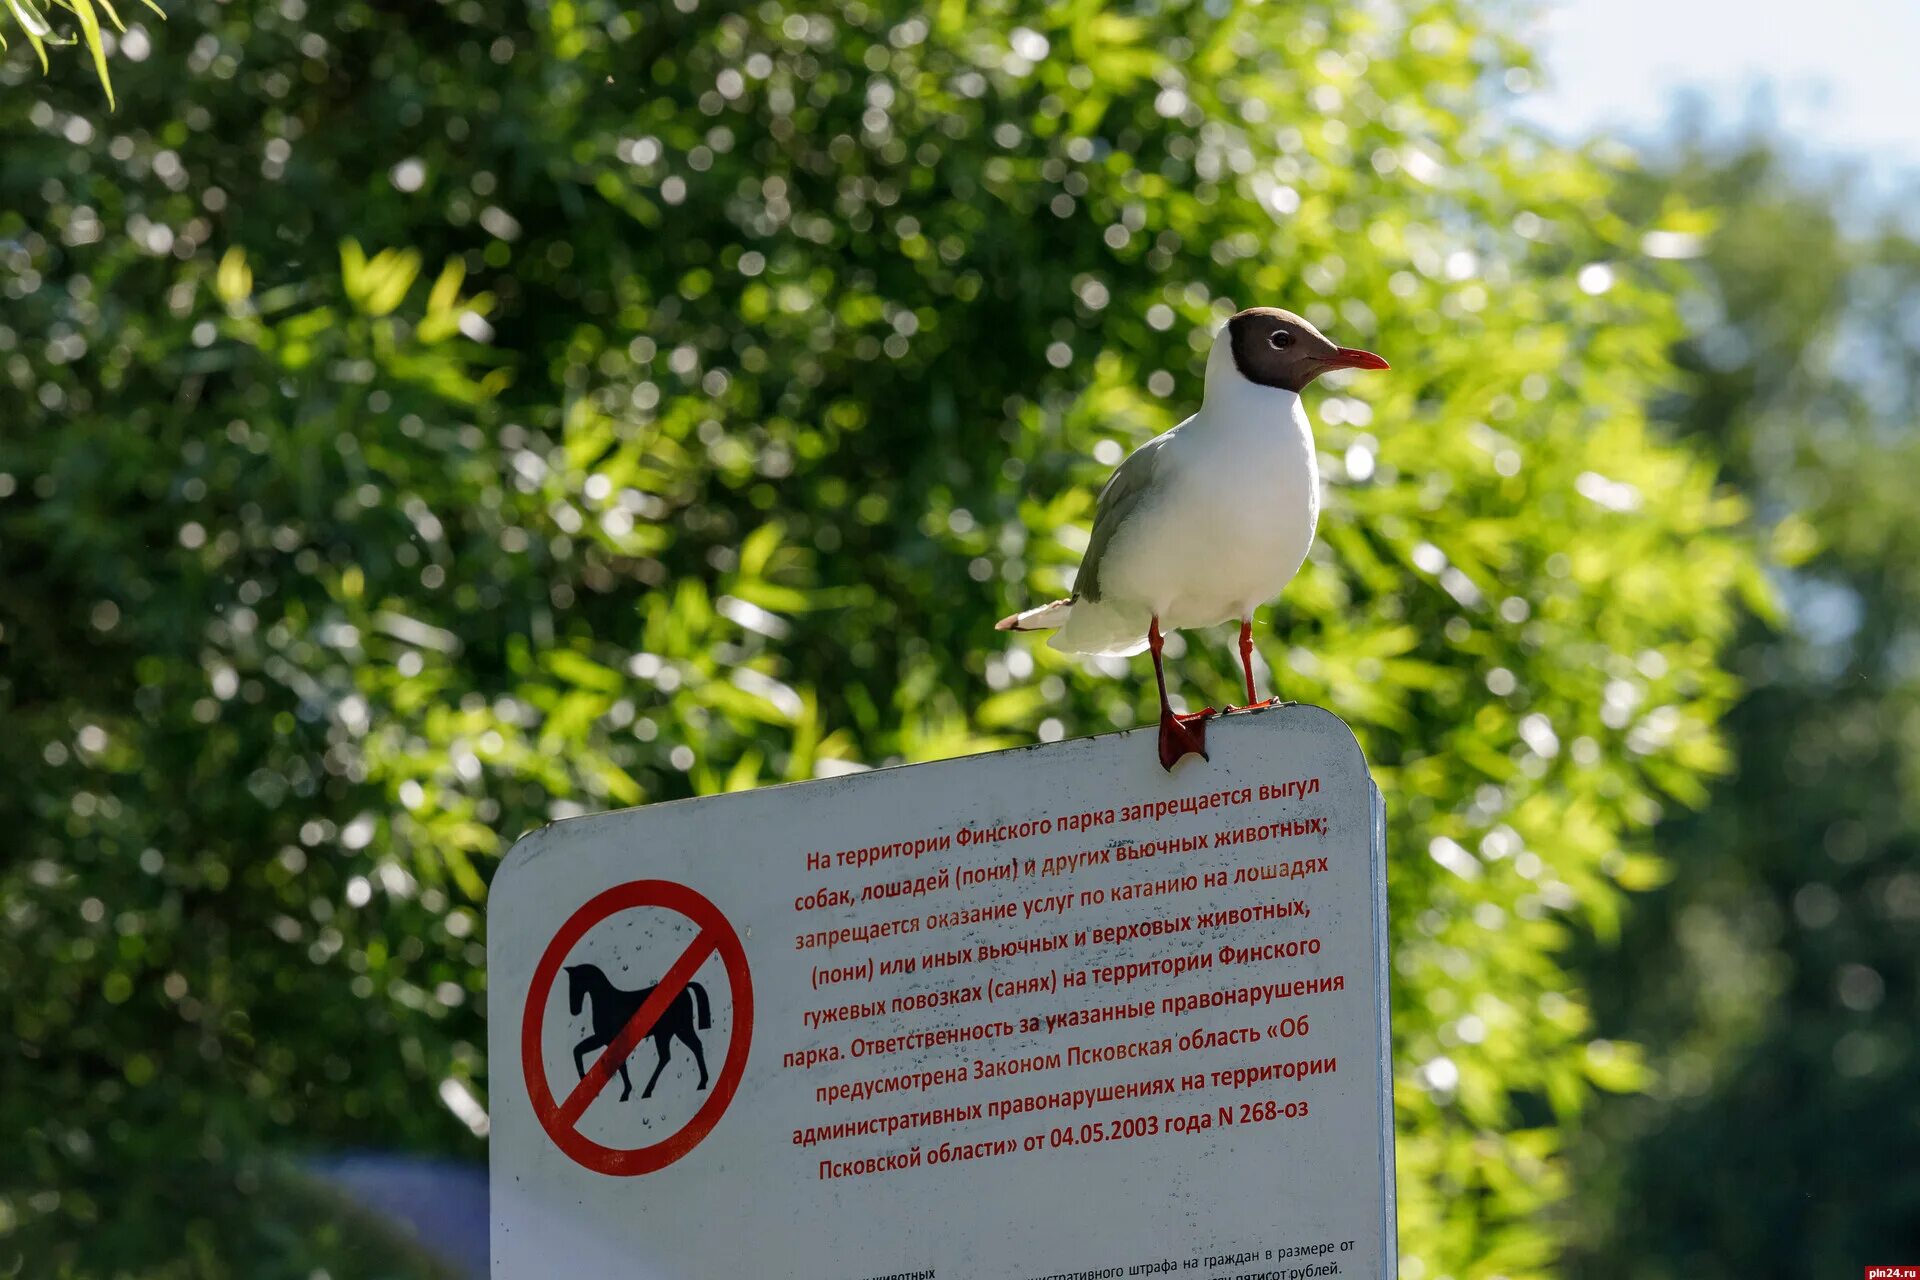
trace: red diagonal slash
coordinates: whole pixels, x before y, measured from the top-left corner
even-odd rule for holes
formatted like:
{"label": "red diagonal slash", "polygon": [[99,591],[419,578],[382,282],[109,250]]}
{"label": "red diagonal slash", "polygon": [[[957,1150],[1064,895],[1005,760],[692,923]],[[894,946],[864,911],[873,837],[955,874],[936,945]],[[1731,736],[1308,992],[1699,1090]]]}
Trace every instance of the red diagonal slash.
{"label": "red diagonal slash", "polygon": [[664,1014],[685,989],[696,971],[717,948],[712,932],[703,929],[679,959],[668,969],[652,992],[569,1094],[559,1109],[559,1116],[566,1126],[573,1127],[641,1041],[647,1037]]}

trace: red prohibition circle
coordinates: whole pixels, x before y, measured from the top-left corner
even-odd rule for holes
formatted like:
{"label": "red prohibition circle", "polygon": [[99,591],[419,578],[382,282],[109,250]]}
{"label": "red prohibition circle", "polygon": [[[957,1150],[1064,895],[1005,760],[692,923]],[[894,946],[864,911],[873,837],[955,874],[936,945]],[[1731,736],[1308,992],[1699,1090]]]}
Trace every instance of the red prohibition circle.
{"label": "red prohibition circle", "polygon": [[[709,1134],[734,1096],[744,1073],[752,1030],[753,996],[745,950],[731,925],[711,902],[688,887],[664,880],[639,880],[613,887],[592,898],[569,917],[543,952],[530,984],[521,1029],[522,1064],[532,1108],[551,1139],[569,1157],[587,1169],[612,1176],[637,1176],[661,1169],[684,1156]],[[605,1049],[567,1099],[556,1101],[549,1085],[542,1045],[542,1022],[553,985],[568,954],[590,928],[620,911],[650,907],[661,908],[688,917],[698,928],[697,938],[657,984],[659,1009],[674,1001],[706,958],[717,951],[723,961],[733,1001],[732,1025],[726,1058],[703,1105],[684,1127],[663,1140],[634,1149],[610,1148],[587,1137],[577,1127],[581,1116],[653,1023],[644,1004],[615,1043]]]}

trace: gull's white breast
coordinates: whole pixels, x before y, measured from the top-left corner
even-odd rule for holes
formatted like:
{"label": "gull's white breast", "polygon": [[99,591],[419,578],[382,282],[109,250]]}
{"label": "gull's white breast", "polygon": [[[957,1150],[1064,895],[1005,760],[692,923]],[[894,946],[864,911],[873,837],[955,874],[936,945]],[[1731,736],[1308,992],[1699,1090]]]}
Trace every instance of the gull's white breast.
{"label": "gull's white breast", "polygon": [[1154,495],[1116,534],[1102,566],[1102,603],[1116,613],[1158,615],[1165,630],[1202,627],[1244,618],[1279,593],[1302,565],[1315,533],[1319,504],[1317,466],[1310,424],[1298,395],[1249,386],[1243,394],[1225,396],[1177,428]]}

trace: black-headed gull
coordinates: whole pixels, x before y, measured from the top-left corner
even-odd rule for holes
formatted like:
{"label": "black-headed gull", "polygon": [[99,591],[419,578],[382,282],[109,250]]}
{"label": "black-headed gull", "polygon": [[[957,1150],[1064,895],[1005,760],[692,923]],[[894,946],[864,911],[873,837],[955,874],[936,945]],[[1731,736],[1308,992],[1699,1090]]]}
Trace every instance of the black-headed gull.
{"label": "black-headed gull", "polygon": [[1002,619],[999,630],[1056,630],[1048,644],[1062,651],[1125,656],[1151,649],[1160,698],[1159,757],[1168,770],[1187,753],[1205,754],[1204,728],[1213,708],[1178,716],[1170,708],[1162,659],[1163,633],[1240,620],[1240,647],[1249,705],[1254,702],[1251,619],[1256,608],[1277,596],[1301,566],[1315,536],[1320,497],[1314,440],[1300,392],[1321,374],[1334,369],[1387,369],[1387,361],[1368,351],[1337,346],[1299,315],[1275,308],[1252,308],[1233,316],[1215,338],[1207,364],[1202,407],[1192,416],[1123,459],[1099,496],[1093,527],[1071,596]]}

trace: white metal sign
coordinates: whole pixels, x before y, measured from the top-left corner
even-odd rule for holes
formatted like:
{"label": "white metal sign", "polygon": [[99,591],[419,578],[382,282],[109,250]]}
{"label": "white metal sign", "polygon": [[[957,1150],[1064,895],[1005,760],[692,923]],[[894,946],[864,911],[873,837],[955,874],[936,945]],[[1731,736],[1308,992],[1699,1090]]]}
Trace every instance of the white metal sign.
{"label": "white metal sign", "polygon": [[569,820],[525,836],[495,875],[489,906],[492,1251],[494,1280],[541,1280],[586,1266],[645,1280],[782,1277],[804,1280],[1054,1280],[1162,1274],[1217,1280],[1395,1276],[1386,953],[1382,806],[1350,731],[1326,711],[1296,706],[1229,715],[1210,727],[1211,758],[1162,772],[1148,730]]}

